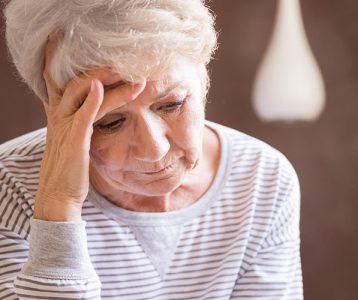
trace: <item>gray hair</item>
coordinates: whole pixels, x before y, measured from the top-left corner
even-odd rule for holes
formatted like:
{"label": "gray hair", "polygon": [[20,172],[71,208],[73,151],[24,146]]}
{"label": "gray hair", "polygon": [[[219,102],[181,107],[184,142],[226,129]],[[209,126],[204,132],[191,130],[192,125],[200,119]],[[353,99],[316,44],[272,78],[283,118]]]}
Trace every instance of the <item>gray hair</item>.
{"label": "gray hair", "polygon": [[216,49],[217,38],[214,26],[214,17],[205,5],[203,0],[45,0],[11,0],[5,9],[7,44],[14,63],[22,78],[42,101],[47,101],[47,94],[43,74],[45,48],[49,34],[58,28],[62,34],[62,42],[57,50],[51,66],[51,76],[60,88],[64,88],[67,82],[78,74],[87,72],[91,69],[111,66],[121,74],[125,80],[134,82],[143,78],[150,79],[162,74],[172,65],[179,56],[183,56],[199,64],[207,65]]}

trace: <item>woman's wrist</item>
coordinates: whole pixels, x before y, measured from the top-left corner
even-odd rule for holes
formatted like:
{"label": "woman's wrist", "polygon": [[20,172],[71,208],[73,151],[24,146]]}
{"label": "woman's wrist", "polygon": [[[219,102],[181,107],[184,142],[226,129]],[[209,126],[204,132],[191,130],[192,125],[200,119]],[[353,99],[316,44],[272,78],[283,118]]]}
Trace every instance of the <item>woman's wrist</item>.
{"label": "woman's wrist", "polygon": [[29,251],[28,260],[23,269],[23,274],[31,276],[53,279],[87,279],[96,275],[90,260],[87,243],[87,237],[85,227],[86,221],[74,222],[49,222],[32,218],[30,221],[31,229],[31,234],[29,240]]}
{"label": "woman's wrist", "polygon": [[33,218],[35,219],[47,221],[58,221],[56,222],[65,221],[82,221],[81,213],[82,215],[82,206],[76,203],[56,201],[41,201],[38,197],[35,201],[35,205]]}

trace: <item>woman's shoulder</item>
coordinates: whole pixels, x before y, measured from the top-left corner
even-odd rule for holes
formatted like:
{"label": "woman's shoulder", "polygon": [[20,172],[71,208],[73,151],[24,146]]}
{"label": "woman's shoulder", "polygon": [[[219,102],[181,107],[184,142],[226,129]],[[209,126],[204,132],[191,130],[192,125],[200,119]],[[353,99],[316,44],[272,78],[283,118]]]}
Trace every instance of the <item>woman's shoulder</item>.
{"label": "woman's shoulder", "polygon": [[46,135],[47,129],[45,127],[27,133],[10,140],[0,145],[0,161],[2,161],[11,158],[22,156],[22,157],[38,153],[39,152],[43,152],[45,144]]}
{"label": "woman's shoulder", "polygon": [[225,174],[226,178],[222,191],[220,204],[224,209],[228,206],[228,214],[233,215],[237,219],[250,219],[252,227],[259,224],[260,229],[256,233],[255,240],[258,246],[269,233],[278,228],[284,228],[285,224],[279,222],[289,219],[294,229],[287,231],[297,234],[299,218],[300,204],[300,187],[298,178],[295,170],[289,160],[278,150],[266,143],[258,139],[234,129],[218,124],[214,124],[216,129],[229,146],[227,147],[228,167]]}
{"label": "woman's shoulder", "polygon": [[263,141],[250,135],[230,127],[209,121],[206,121],[206,124],[215,130],[219,136],[222,144],[225,143],[224,151],[228,152],[225,155],[229,156],[232,167],[242,168],[244,166],[251,167],[251,169],[268,167],[266,168],[271,168],[275,165],[295,176],[295,171],[292,165],[285,155],[277,149]]}
{"label": "woman's shoulder", "polygon": [[0,179],[0,184],[7,184],[10,182],[19,182],[23,181],[25,183],[28,179],[37,177],[43,156],[46,140],[46,128],[41,128],[17,137],[0,145],[0,170],[1,174]]}
{"label": "woman's shoulder", "polygon": [[[1,228],[5,227],[16,228],[16,232],[26,238],[27,236],[29,222],[28,221],[32,214],[34,202],[34,198],[38,183],[40,168],[46,140],[46,128],[41,128],[8,141],[0,145],[0,206],[2,210],[0,214],[0,223]],[[23,220],[28,220],[19,225],[18,220]]]}
{"label": "woman's shoulder", "polygon": [[[229,191],[237,195],[244,191],[248,191],[248,195],[260,196],[251,198],[260,201],[266,199],[268,194],[278,193],[274,196],[283,195],[293,188],[299,193],[299,183],[296,171],[289,160],[281,152],[265,142],[235,129],[212,122],[206,123],[213,128],[218,133],[223,145],[224,143],[222,158],[224,157],[227,165],[226,170],[226,186]],[[271,197],[271,199],[281,200],[281,197]]]}
{"label": "woman's shoulder", "polygon": [[25,134],[8,141],[0,145],[0,185],[9,185],[20,184],[25,186],[28,184],[33,183],[35,178],[38,178],[41,163],[43,156],[46,140],[46,128],[42,128]]}

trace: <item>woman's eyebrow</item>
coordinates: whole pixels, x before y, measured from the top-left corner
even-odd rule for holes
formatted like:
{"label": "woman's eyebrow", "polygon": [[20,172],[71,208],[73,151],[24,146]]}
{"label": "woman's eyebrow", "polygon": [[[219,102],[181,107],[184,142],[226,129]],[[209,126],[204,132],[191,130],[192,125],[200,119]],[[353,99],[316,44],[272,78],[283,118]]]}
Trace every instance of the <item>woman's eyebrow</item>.
{"label": "woman's eyebrow", "polygon": [[180,87],[180,88],[184,88],[187,86],[181,81],[177,82],[174,83],[174,84],[170,86],[164,91],[159,94],[155,99],[157,101],[163,98],[168,94],[174,90]]}
{"label": "woman's eyebrow", "polygon": [[117,81],[113,83],[108,85],[104,85],[104,92],[105,92],[112,89],[122,86],[128,83],[122,80],[118,80],[120,81]]}

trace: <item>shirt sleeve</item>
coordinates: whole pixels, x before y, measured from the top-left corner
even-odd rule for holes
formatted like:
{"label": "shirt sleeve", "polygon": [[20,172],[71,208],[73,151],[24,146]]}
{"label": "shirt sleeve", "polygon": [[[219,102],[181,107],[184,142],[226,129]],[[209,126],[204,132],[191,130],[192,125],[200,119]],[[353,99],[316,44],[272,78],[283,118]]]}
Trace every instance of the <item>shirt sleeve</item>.
{"label": "shirt sleeve", "polygon": [[100,299],[100,281],[91,263],[88,252],[85,228],[86,221],[68,222],[54,222],[31,219],[31,230],[29,242],[17,236],[11,231],[4,229],[0,230],[0,263],[1,267],[0,298],[5,300],[18,299]]}
{"label": "shirt sleeve", "polygon": [[299,300],[303,299],[303,290],[300,251],[300,236],[299,229],[300,207],[300,191],[297,176],[293,169],[289,164],[289,183],[285,183],[285,187],[279,189],[278,197],[274,216],[269,226],[269,230],[258,249],[259,249],[246,268],[245,273],[239,276],[232,294],[231,299],[290,300]]}

